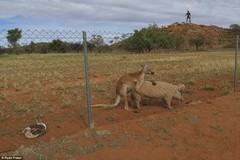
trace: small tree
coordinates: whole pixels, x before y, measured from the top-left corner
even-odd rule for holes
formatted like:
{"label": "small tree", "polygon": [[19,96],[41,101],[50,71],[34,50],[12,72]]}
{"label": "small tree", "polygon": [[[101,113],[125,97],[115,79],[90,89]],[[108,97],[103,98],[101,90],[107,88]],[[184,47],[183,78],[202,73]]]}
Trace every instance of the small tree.
{"label": "small tree", "polygon": [[21,39],[22,35],[21,36],[22,32],[22,31],[17,28],[11,30],[8,30],[7,36],[7,39],[10,44],[13,48],[14,53],[15,55],[16,51],[18,45],[17,41]]}
{"label": "small tree", "polygon": [[143,53],[147,45],[147,43],[143,36],[144,36],[142,31],[135,30],[133,36],[132,36],[125,40],[121,43],[120,42],[119,48],[121,48],[122,49],[130,52]]}
{"label": "small tree", "polygon": [[158,26],[155,24],[152,25],[150,25],[146,28],[144,28],[138,31],[139,30],[135,30],[133,35],[128,38],[127,39],[128,35],[125,36],[123,42],[118,47],[127,51],[139,53],[150,52],[158,47],[158,43],[159,37],[160,34],[158,30]]}
{"label": "small tree", "polygon": [[91,38],[90,43],[94,45],[98,53],[99,53],[103,52],[102,48],[104,48],[101,46],[104,46],[104,41],[102,36],[100,35],[92,35],[92,40]]}
{"label": "small tree", "polygon": [[230,29],[235,30],[239,30],[240,29],[240,25],[236,24],[231,24],[229,27]]}
{"label": "small tree", "polygon": [[50,48],[48,43],[42,43],[38,45],[36,51],[37,49],[37,52],[44,54],[50,53],[49,52],[50,49],[48,48]]}
{"label": "small tree", "polygon": [[4,54],[5,50],[1,45],[0,47],[0,55],[3,54]]}
{"label": "small tree", "polygon": [[30,44],[29,43],[30,53],[36,52],[35,51],[35,44],[32,40]]}
{"label": "small tree", "polygon": [[202,36],[201,36],[194,38],[190,39],[190,44],[195,45],[197,52],[199,48],[199,47],[203,46],[206,42],[206,39]]}
{"label": "small tree", "polygon": [[83,50],[83,45],[79,42],[75,42],[77,43],[71,43],[70,42],[69,47],[72,51],[76,51],[78,53]]}
{"label": "small tree", "polygon": [[157,41],[158,43],[159,48],[164,49],[173,49],[175,46],[175,37],[168,32],[164,32],[160,33],[160,34]]}
{"label": "small tree", "polygon": [[96,46],[92,43],[91,42],[87,42],[87,47],[89,52],[92,53],[95,47]]}
{"label": "small tree", "polygon": [[34,53],[35,51],[35,44],[32,40],[28,46],[26,46],[25,51],[28,53]]}
{"label": "small tree", "polygon": [[177,50],[181,49],[182,46],[185,40],[184,39],[182,36],[175,36],[175,41],[174,39],[175,43],[175,49]]}
{"label": "small tree", "polygon": [[138,31],[139,30],[135,30],[133,35],[126,39],[122,42],[120,43],[119,48],[123,49],[127,51],[141,53],[148,53],[152,51],[154,51],[158,49],[174,49],[174,47],[179,48],[183,40],[179,38],[180,39],[175,38],[174,35],[173,35],[167,31],[160,31],[157,25],[155,24],[151,24],[146,28],[144,28]]}
{"label": "small tree", "polygon": [[59,39],[55,39],[57,40],[53,40],[50,45],[49,48],[50,46],[50,50],[58,53],[66,53],[67,49],[67,44]]}

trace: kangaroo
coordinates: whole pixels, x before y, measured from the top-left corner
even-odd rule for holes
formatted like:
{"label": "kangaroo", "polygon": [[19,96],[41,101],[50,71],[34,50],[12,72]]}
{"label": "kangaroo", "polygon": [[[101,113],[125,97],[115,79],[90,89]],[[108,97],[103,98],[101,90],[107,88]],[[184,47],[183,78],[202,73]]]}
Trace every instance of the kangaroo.
{"label": "kangaroo", "polygon": [[131,90],[132,99],[134,100],[138,109],[141,109],[140,104],[139,104],[142,98],[142,96],[152,98],[159,98],[163,99],[166,103],[168,107],[168,108],[172,110],[171,104],[172,98],[175,98],[179,100],[183,101],[183,95],[182,95],[184,88],[185,90],[185,85],[181,84],[177,86],[169,83],[157,81],[145,81],[143,82],[139,81],[140,85],[136,85],[135,89]]}
{"label": "kangaroo", "polygon": [[145,76],[146,74],[153,75],[154,73],[145,63],[145,65],[141,65],[142,67],[142,69],[140,71],[131,73],[127,73],[121,76],[117,82],[116,87],[116,98],[115,103],[110,105],[106,104],[100,104],[90,105],[93,107],[100,107],[104,106],[111,107],[115,107],[119,104],[122,96],[124,98],[124,102],[125,104],[124,109],[128,111],[133,111],[129,108],[128,103],[127,96],[128,92],[130,92],[135,86],[136,85],[141,85],[144,81]]}

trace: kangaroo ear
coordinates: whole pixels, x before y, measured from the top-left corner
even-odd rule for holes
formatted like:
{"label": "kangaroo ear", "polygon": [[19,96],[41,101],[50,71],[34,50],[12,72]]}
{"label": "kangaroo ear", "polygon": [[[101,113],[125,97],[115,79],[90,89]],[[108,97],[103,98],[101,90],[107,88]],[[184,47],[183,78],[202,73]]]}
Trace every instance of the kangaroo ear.
{"label": "kangaroo ear", "polygon": [[146,70],[148,66],[147,65],[146,63],[142,64],[141,65],[143,70]]}
{"label": "kangaroo ear", "polygon": [[143,67],[144,68],[148,65],[145,63],[140,65]]}

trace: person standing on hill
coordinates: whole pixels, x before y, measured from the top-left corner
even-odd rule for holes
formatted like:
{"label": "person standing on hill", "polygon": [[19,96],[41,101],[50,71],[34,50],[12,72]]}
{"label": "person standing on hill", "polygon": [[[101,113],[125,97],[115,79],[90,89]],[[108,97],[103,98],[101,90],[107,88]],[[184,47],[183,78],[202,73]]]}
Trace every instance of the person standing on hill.
{"label": "person standing on hill", "polygon": [[185,15],[186,17],[187,15],[186,22],[187,24],[187,22],[191,23],[191,12],[190,14],[189,9]]}

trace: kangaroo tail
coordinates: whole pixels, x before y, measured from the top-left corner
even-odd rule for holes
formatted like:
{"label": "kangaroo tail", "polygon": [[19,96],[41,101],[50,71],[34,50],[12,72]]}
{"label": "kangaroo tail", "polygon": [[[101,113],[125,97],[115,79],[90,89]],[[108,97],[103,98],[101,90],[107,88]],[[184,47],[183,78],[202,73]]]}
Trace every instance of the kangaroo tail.
{"label": "kangaroo tail", "polygon": [[114,104],[108,105],[110,104],[98,104],[92,105],[90,106],[94,108],[97,107],[115,107],[120,103],[121,97],[120,95],[117,95],[116,99]]}

